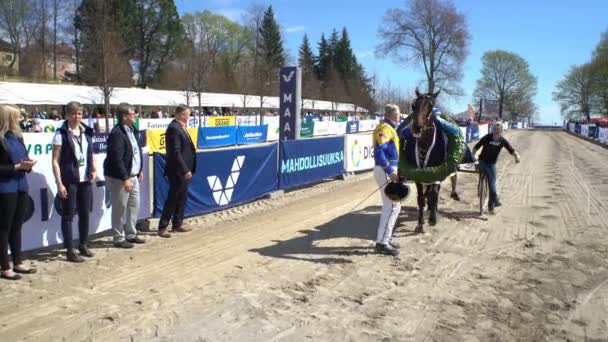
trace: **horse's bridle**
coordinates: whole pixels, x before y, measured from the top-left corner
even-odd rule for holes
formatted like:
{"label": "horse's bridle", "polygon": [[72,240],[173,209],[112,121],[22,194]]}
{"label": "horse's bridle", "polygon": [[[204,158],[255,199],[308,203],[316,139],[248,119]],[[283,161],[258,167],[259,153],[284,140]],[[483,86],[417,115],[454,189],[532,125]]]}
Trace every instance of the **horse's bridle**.
{"label": "horse's bridle", "polygon": [[416,103],[420,100],[427,100],[430,107],[429,113],[426,116],[427,123],[433,111],[434,105],[435,105],[435,101],[433,97],[427,94],[426,94],[419,97],[412,103],[412,112],[415,118],[414,120],[413,127],[417,127],[420,131],[431,129],[432,129],[432,125],[429,126],[419,127],[418,126],[417,118],[419,114],[419,110],[420,109],[416,108]]}

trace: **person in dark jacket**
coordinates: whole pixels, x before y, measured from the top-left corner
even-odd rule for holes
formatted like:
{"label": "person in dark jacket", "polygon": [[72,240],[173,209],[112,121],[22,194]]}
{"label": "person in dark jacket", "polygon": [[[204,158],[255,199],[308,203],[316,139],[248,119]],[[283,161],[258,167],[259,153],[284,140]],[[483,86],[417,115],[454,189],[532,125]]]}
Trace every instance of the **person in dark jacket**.
{"label": "person in dark jacket", "polygon": [[[62,206],[61,228],[63,236],[64,245],[67,251],[66,256],[69,262],[84,262],[82,256],[93,257],[94,253],[88,248],[89,214],[92,208],[92,183],[96,178],[97,171],[93,156],[93,130],[82,123],[82,105],[77,102],[69,102],[66,107],[66,122],[57,130],[53,139],[52,166]],[[73,247],[73,240],[72,227],[73,217],[78,212],[79,238],[79,249],[80,255],[76,254]]]}
{"label": "person in dark jacket", "polygon": [[490,194],[488,204],[489,213],[494,214],[494,209],[502,205],[498,198],[496,186],[496,164],[499,154],[503,147],[507,149],[510,154],[514,157],[516,163],[520,163],[520,156],[503,136],[503,127],[502,123],[496,123],[492,129],[492,133],[490,133],[481,138],[479,142],[474,147],[474,154],[480,149],[482,149],[478,159],[480,172],[483,172],[488,177]]}
{"label": "person in dark jacket", "polygon": [[[19,126],[20,112],[18,108],[10,105],[0,105],[0,258],[1,270],[0,277],[9,280],[17,280],[22,278],[20,274],[30,274],[35,273],[36,269],[30,269],[23,264],[21,257],[21,230],[25,214],[29,204],[28,193],[29,188],[25,172],[30,172],[36,161],[30,159],[26,148],[24,144],[21,130]],[[8,253],[9,245],[13,262],[11,270]]]}
{"label": "person in dark jacket", "polygon": [[186,232],[192,230],[183,224],[184,212],[187,196],[189,184],[196,170],[196,149],[186,129],[187,124],[190,114],[190,110],[185,106],[177,106],[175,113],[175,120],[170,124],[165,133],[167,162],[165,172],[169,182],[169,190],[167,198],[165,202],[158,228],[158,236],[166,238],[172,237],[167,231],[170,220],[172,223],[172,232]]}
{"label": "person in dark jacket", "polygon": [[135,122],[135,116],[134,107],[124,103],[118,106],[117,113],[118,124],[112,129],[107,141],[107,154],[104,164],[104,174],[110,186],[112,209],[112,226],[114,233],[114,245],[119,248],[133,248],[135,244],[145,243],[144,239],[137,236],[136,224],[139,212],[140,204],[139,191],[143,168],[142,151],[133,126]]}

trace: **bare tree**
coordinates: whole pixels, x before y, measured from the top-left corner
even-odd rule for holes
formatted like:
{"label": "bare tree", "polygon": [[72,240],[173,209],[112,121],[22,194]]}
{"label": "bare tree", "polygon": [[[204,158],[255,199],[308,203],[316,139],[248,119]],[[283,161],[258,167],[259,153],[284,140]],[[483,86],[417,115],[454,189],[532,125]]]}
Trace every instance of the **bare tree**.
{"label": "bare tree", "polygon": [[504,108],[513,113],[522,114],[522,110],[533,109],[528,105],[533,104],[532,98],[536,95],[537,87],[537,79],[531,74],[527,61],[520,56],[511,52],[499,50],[485,52],[482,58],[481,78],[477,81],[477,85],[473,95],[477,98],[486,98],[498,100],[498,116],[502,119]]}
{"label": "bare tree", "polygon": [[26,27],[28,23],[28,18],[32,12],[31,2],[24,0],[0,0],[0,29],[9,39],[13,52],[13,58],[8,68],[13,68],[14,64],[15,64],[23,46],[29,42],[29,31]]}
{"label": "bare tree", "polygon": [[252,79],[255,83],[255,90],[260,99],[260,119],[262,116],[265,99],[265,95],[269,86],[267,79],[267,63],[261,56],[261,38],[260,31],[264,17],[265,7],[258,4],[251,4],[243,18],[246,28],[251,32],[254,37],[252,44],[252,49],[251,53],[253,58],[253,62]]}
{"label": "bare tree", "polygon": [[97,85],[104,99],[106,122],[106,127],[109,127],[108,116],[111,112],[110,99],[115,86],[127,86],[132,84],[132,70],[128,60],[128,50],[125,46],[112,15],[112,5],[104,0],[86,0],[79,8],[77,22],[82,33],[83,55],[83,80],[88,83]]}
{"label": "bare tree", "polygon": [[426,74],[427,92],[432,94],[439,86],[446,94],[459,95],[463,92],[456,84],[462,79],[462,67],[467,56],[470,42],[470,36],[465,16],[458,11],[451,0],[411,0],[405,8],[394,8],[387,11],[378,32],[381,42],[376,49],[376,53],[380,56],[393,56],[398,62],[407,63],[421,63]]}

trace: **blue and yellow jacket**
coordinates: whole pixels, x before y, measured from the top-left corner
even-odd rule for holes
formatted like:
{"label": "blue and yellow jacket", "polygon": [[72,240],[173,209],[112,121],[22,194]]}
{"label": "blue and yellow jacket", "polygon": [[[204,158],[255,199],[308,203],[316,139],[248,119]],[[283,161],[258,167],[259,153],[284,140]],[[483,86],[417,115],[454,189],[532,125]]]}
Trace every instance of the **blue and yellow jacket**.
{"label": "blue and yellow jacket", "polygon": [[373,134],[374,144],[374,153],[375,165],[382,167],[388,175],[397,171],[399,158],[399,137],[395,128],[395,123],[385,118],[375,129]]}

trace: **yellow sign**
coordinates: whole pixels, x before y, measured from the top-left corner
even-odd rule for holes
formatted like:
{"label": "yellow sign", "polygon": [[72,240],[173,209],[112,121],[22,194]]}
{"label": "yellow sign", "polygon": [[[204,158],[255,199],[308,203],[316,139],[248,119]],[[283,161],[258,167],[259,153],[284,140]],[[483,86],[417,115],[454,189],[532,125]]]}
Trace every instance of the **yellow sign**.
{"label": "yellow sign", "polygon": [[210,116],[212,117],[208,117],[208,126],[210,127],[227,126],[235,126],[236,124],[236,116]]}
{"label": "yellow sign", "polygon": [[[146,133],[147,135],[147,145],[150,151],[151,152],[166,153],[166,148],[165,135],[166,129],[148,129]],[[188,133],[190,137],[193,142],[195,147],[197,146],[198,132],[198,128],[187,128]]]}

